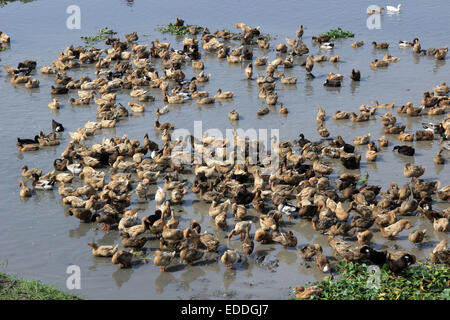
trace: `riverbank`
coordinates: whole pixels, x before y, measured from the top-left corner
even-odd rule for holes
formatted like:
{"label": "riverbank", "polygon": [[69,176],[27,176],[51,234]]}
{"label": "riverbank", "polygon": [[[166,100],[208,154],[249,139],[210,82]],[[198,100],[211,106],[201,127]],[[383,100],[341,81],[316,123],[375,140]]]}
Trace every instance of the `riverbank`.
{"label": "riverbank", "polygon": [[39,281],[33,281],[20,279],[4,273],[0,273],[0,300],[80,300],[83,298],[81,297],[69,294],[58,289],[54,286],[44,284]]}

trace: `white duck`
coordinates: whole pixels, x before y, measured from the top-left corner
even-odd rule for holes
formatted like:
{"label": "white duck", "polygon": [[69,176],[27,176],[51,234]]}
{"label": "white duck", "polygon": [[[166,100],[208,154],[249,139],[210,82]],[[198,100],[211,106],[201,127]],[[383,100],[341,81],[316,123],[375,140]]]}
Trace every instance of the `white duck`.
{"label": "white duck", "polygon": [[335,44],[330,42],[326,42],[320,45],[320,49],[325,49],[330,50],[328,49],[333,49],[334,45]]}
{"label": "white duck", "polygon": [[75,175],[79,174],[82,170],[82,167],[80,163],[75,163],[67,165],[67,169],[74,175]]}
{"label": "white duck", "polygon": [[387,12],[392,13],[400,13],[400,9],[402,6],[402,4],[398,4],[398,6],[397,7],[391,6],[386,6]]}
{"label": "white duck", "polygon": [[158,187],[158,189],[155,195],[155,201],[159,204],[163,203],[166,199],[166,192],[162,189],[164,188]]}
{"label": "white duck", "polygon": [[285,204],[281,203],[278,207],[278,211],[279,211],[287,216],[288,220],[292,219],[291,218],[291,215],[295,213],[297,210],[298,209],[294,206],[289,204]]}

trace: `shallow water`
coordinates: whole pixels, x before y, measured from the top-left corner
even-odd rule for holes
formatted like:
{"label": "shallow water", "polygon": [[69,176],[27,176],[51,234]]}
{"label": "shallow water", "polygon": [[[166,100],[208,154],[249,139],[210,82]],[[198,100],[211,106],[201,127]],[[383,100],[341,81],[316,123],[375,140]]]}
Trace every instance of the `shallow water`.
{"label": "shallow water", "polygon": [[[66,29],[66,8],[74,2],[42,0],[27,3],[13,2],[0,9],[0,29],[12,36],[11,49],[0,54],[3,63],[14,66],[25,59],[38,60],[38,68],[49,64],[69,45],[81,45],[80,36],[95,34],[98,29],[108,26],[121,36],[134,30],[140,35],[139,43],[147,43],[155,38],[171,42],[173,47],[181,48],[181,38],[159,33],[156,28],[180,16],[186,23],[207,26],[212,31],[225,28],[235,30],[234,23],[245,22],[277,37],[268,50],[254,49],[254,56],[269,56],[269,61],[277,56],[273,48],[287,36],[294,37],[299,23],[305,26],[304,40],[314,55],[321,53],[310,37],[340,26],[355,33],[355,38],[339,40],[329,56],[339,54],[342,62],[335,64],[327,62],[315,64],[313,72],[316,77],[313,81],[305,80],[305,69],[299,66],[305,57],[296,58],[294,68],[285,70],[286,75],[299,77],[296,85],[277,85],[279,99],[289,110],[288,116],[282,116],[273,107],[268,115],[258,118],[255,111],[263,105],[259,100],[256,82],[244,80],[244,64],[231,65],[212,54],[204,54],[205,72],[212,74],[211,79],[202,89],[214,93],[219,88],[234,91],[234,99],[209,106],[200,106],[193,102],[171,107],[169,113],[161,117],[162,121],[173,122],[177,128],[193,129],[194,120],[202,120],[204,129],[217,128],[223,131],[230,128],[280,129],[280,139],[295,139],[301,131],[311,140],[319,140],[315,120],[318,104],[327,111],[326,126],[334,138],[338,135],[351,142],[355,136],[370,132],[374,141],[383,135],[380,120],[354,124],[350,121],[334,121],[330,118],[336,110],[357,111],[359,106],[377,99],[382,103],[394,103],[398,106],[410,101],[419,106],[424,91],[429,91],[443,80],[450,84],[448,59],[437,62],[434,58],[414,56],[411,49],[402,49],[397,46],[398,41],[420,38],[423,49],[448,45],[448,14],[450,3],[446,0],[403,3],[404,7],[399,15],[382,15],[380,30],[369,30],[366,26],[366,9],[373,1],[347,1],[345,5],[335,1],[302,1],[258,1],[258,4],[229,1],[211,5],[211,1],[184,1],[158,2],[157,6],[147,1],[128,2],[115,0],[77,1],[81,9],[81,30]],[[27,90],[22,85],[12,86],[3,68],[0,72],[0,84],[2,116],[0,120],[0,260],[8,259],[7,271],[31,279],[38,279],[66,290],[66,266],[79,265],[81,269],[81,289],[74,292],[92,298],[145,299],[198,298],[283,299],[289,295],[289,287],[320,279],[324,276],[311,264],[305,265],[294,249],[283,249],[278,245],[256,245],[254,254],[234,270],[226,270],[222,264],[212,263],[190,267],[175,263],[165,274],[151,263],[139,265],[127,270],[121,270],[108,259],[93,258],[86,243],[94,240],[102,245],[117,242],[118,234],[115,230],[107,234],[66,215],[57,192],[37,192],[29,200],[21,200],[18,194],[21,166],[40,168],[47,172],[53,169],[52,161],[60,155],[69,141],[68,133],[95,119],[96,106],[74,107],[67,104],[68,96],[59,97],[63,107],[55,113],[48,109],[50,87],[54,76],[34,75],[42,81],[39,89]],[[370,172],[369,183],[387,187],[391,181],[404,185],[403,166],[408,161],[427,166],[423,179],[439,179],[444,186],[450,181],[449,166],[434,165],[432,159],[439,147],[439,141],[410,143],[417,148],[414,160],[391,151],[392,146],[399,143],[394,136],[389,136],[390,146],[381,151],[376,163],[367,164],[363,154],[360,173]],[[152,139],[156,139],[153,128],[155,108],[164,106],[159,91],[149,89],[156,99],[141,116],[132,116],[118,123],[116,128],[102,131],[89,141],[101,141],[103,137],[126,134],[131,138],[141,138],[147,131]],[[52,118],[64,124],[66,131],[60,146],[44,148],[37,152],[19,154],[15,145],[17,137],[31,137],[41,130],[50,131]],[[448,235],[435,232],[430,224],[421,218],[411,217],[413,229],[427,229],[429,237],[421,248],[416,248],[406,239],[409,231],[403,231],[396,242],[385,240],[377,231],[374,241],[377,245],[392,248],[396,244],[424,259],[435,244]],[[225,239],[226,233],[218,231],[209,217],[206,204],[197,202],[197,196],[189,192],[182,207],[180,227],[185,227],[190,219],[199,220],[203,228]],[[299,246],[315,242],[325,246],[325,254],[331,255],[325,238],[312,230],[309,221],[294,220],[289,226],[296,234]],[[390,54],[400,57],[400,62],[390,64],[386,70],[372,71],[368,63],[386,52],[372,49],[371,41],[391,43]],[[422,121],[441,121],[445,116],[422,117],[414,118],[398,115],[393,111],[399,122],[406,124],[408,132],[420,129]],[[273,273],[255,264],[255,257],[268,254],[279,260],[279,265]],[[341,88],[327,89],[322,85],[329,71],[346,75]],[[132,199],[142,216],[154,210],[154,201],[140,203]],[[362,81],[356,85],[347,77],[352,68],[361,69]],[[242,119],[236,124],[228,122],[227,114],[233,107],[240,113]],[[96,67],[88,66],[69,73],[77,78],[85,74],[92,74]],[[188,64],[182,69],[188,79],[196,73]],[[365,40],[363,48],[353,49],[349,45],[356,40]],[[118,101],[125,105],[130,99],[127,94],[120,94]],[[344,170],[341,164],[337,163],[332,179]],[[240,248],[240,242],[237,238],[231,242],[231,248]],[[160,243],[153,241],[146,246],[157,249]],[[256,67],[254,73],[264,73],[264,67]],[[449,203],[437,203],[438,208],[445,208]],[[233,48],[240,44],[231,42]]]}

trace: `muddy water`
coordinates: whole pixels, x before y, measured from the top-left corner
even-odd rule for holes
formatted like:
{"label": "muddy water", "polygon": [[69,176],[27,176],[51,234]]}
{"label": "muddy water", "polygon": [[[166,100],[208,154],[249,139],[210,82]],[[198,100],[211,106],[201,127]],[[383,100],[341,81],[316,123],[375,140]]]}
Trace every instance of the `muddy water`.
{"label": "muddy water", "polygon": [[[146,1],[76,1],[81,9],[81,30],[66,29],[66,8],[74,2],[41,0],[28,3],[14,2],[0,9],[0,29],[12,36],[11,50],[0,53],[2,63],[14,66],[24,59],[38,60],[38,67],[49,65],[66,46],[82,44],[79,36],[96,34],[98,29],[108,26],[121,35],[136,30],[141,37],[139,43],[146,43],[155,38],[172,43],[174,48],[181,48],[181,39],[159,33],[155,28],[181,16],[189,24],[207,26],[212,30],[227,28],[234,31],[234,24],[243,21],[277,37],[268,50],[254,49],[254,56],[284,57],[272,49],[287,36],[293,37],[299,24],[305,25],[304,39],[314,56],[322,52],[310,42],[312,36],[339,26],[355,32],[355,38],[336,41],[334,50],[329,55],[339,54],[342,62],[333,65],[328,62],[316,63],[313,72],[317,79],[306,81],[304,69],[300,65],[305,57],[296,57],[294,68],[285,70],[286,76],[298,76],[297,85],[277,85],[280,100],[289,110],[288,116],[281,116],[274,107],[269,114],[260,118],[256,116],[256,110],[263,105],[258,99],[256,82],[244,80],[244,65],[230,65],[212,55],[204,54],[205,72],[213,75],[203,89],[213,93],[219,88],[235,91],[235,99],[210,106],[199,106],[193,101],[180,106],[170,106],[170,112],[161,119],[174,123],[176,127],[192,130],[194,121],[201,120],[204,129],[217,128],[223,131],[233,128],[280,129],[280,139],[295,139],[301,131],[310,139],[317,140],[315,117],[319,104],[327,111],[326,126],[334,137],[338,135],[351,142],[355,136],[370,132],[375,140],[383,135],[380,120],[354,124],[349,121],[332,121],[331,116],[336,110],[357,111],[359,106],[378,98],[380,103],[404,104],[409,101],[419,104],[424,91],[429,91],[441,81],[450,82],[448,57],[443,61],[413,55],[411,50],[398,48],[397,41],[420,37],[423,48],[442,47],[448,44],[447,14],[450,8],[449,1],[404,2],[401,15],[382,15],[380,30],[369,30],[366,26],[366,9],[373,1],[347,1],[345,5],[335,1],[307,2],[281,1],[260,1],[256,4],[233,1],[211,5],[210,1],[184,1],[158,2],[157,7]],[[0,130],[0,259],[8,259],[7,270],[29,279],[38,279],[66,289],[66,267],[77,264],[81,269],[81,289],[75,292],[91,298],[147,299],[198,298],[285,299],[291,287],[324,277],[313,265],[303,262],[294,249],[283,249],[278,245],[256,245],[254,254],[237,265],[236,270],[227,270],[212,258],[190,268],[176,261],[165,274],[151,263],[137,265],[128,270],[121,270],[108,259],[93,258],[86,243],[92,241],[102,244],[111,244],[119,239],[117,231],[106,233],[67,215],[56,192],[36,192],[31,199],[21,200],[18,194],[21,166],[25,164],[48,171],[52,169],[52,161],[60,155],[71,138],[65,132],[60,146],[44,148],[38,152],[18,153],[15,144],[17,137],[32,137],[41,130],[50,131],[52,118],[64,124],[66,131],[75,131],[87,121],[95,119],[96,106],[72,107],[66,103],[69,96],[61,96],[62,108],[55,113],[48,109],[50,87],[54,77],[36,74],[41,81],[40,89],[27,90],[22,86],[12,86],[3,69],[0,74],[1,111]],[[449,166],[434,165],[432,159],[439,147],[439,141],[410,143],[417,148],[414,160],[391,152],[392,145],[399,143],[394,136],[389,136],[391,145],[380,152],[377,162],[368,165],[363,159],[359,173],[370,172],[369,183],[387,187],[391,181],[404,185],[403,166],[409,161],[426,166],[425,180],[439,179],[445,186],[450,180]],[[154,109],[164,106],[159,92],[151,90],[156,99],[143,114],[120,121],[116,128],[102,131],[89,142],[116,135],[142,139],[147,131],[152,139],[159,139],[152,128],[155,118]],[[401,232],[397,242],[387,241],[377,232],[374,240],[376,247],[401,248],[412,251],[420,259],[425,258],[433,246],[448,235],[434,232],[432,226],[422,218],[410,217],[414,228],[427,229],[429,237],[421,247],[415,248],[407,239],[408,231]],[[206,205],[198,201],[196,195],[189,193],[184,204],[176,209],[181,217],[180,227],[185,227],[191,218],[200,221],[203,229],[217,234],[226,246],[225,233],[218,231],[208,216]],[[281,228],[294,230],[300,246],[317,241],[325,247],[325,253],[331,255],[325,237],[314,232],[308,221],[294,220]],[[391,43],[390,54],[400,57],[399,63],[392,63],[386,70],[374,71],[369,68],[369,62],[384,55],[384,51],[372,50],[371,41]],[[420,129],[421,122],[440,121],[443,116],[412,118],[395,114],[408,131]],[[346,75],[342,88],[328,89],[322,85],[329,71]],[[142,217],[155,209],[154,200],[143,203],[133,197],[132,206],[137,207]],[[353,67],[361,70],[362,82],[355,84],[347,77]],[[93,66],[84,67],[68,74],[77,78],[94,72]],[[233,108],[240,112],[242,120],[231,124],[226,115]],[[350,48],[350,42],[363,39],[367,45],[358,49]],[[267,268],[256,262],[265,257],[267,262],[278,262]],[[120,94],[118,101],[125,105],[130,100],[128,94]],[[188,79],[195,74],[190,65],[183,69]],[[337,162],[332,179],[344,170]],[[147,243],[149,250],[159,247],[158,241]],[[240,248],[239,240],[235,239],[229,245],[233,248]],[[438,208],[445,208],[449,203],[436,203]],[[263,73],[265,69],[257,67],[255,73]]]}

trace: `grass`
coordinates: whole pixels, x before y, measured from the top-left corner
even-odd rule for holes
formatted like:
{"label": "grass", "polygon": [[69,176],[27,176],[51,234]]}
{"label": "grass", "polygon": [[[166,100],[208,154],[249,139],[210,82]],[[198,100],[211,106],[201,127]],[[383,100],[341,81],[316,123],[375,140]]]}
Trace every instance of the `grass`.
{"label": "grass", "polygon": [[[18,0],[0,0],[0,7],[6,6],[7,4],[11,2],[15,2],[20,1]],[[31,2],[35,0],[20,0],[21,1],[19,2],[26,3]]]}
{"label": "grass", "polygon": [[201,32],[204,28],[199,26],[193,25],[187,25],[177,26],[171,22],[167,26],[163,26],[159,28],[157,28],[157,30],[163,33],[170,33],[173,35],[185,35],[189,34],[189,30],[188,29],[193,26],[196,28],[197,32]]}
{"label": "grass", "polygon": [[12,276],[0,272],[0,300],[81,300],[81,297],[69,294],[58,289],[54,286],[44,284],[39,281],[31,281],[22,279],[18,279]]}
{"label": "grass", "polygon": [[87,46],[91,46],[101,41],[103,41],[118,33],[107,27],[104,28],[99,30],[96,36],[81,36],[80,38],[84,41]]}
{"label": "grass", "polygon": [[341,27],[336,28],[338,29],[332,29],[329,31],[322,34],[323,35],[330,36],[332,41],[333,40],[340,38],[345,38],[354,37],[354,34],[350,31],[343,30]]}
{"label": "grass", "polygon": [[340,261],[337,265],[338,272],[340,273],[338,279],[334,279],[330,276],[325,277],[322,281],[313,284],[323,289],[320,295],[311,297],[312,300],[450,300],[450,267],[446,265],[433,263],[429,261],[424,262],[420,262],[396,275],[390,271],[386,265],[380,268],[380,281],[378,287],[371,289],[368,285],[369,278],[372,274],[368,270],[368,265],[361,263],[357,263]]}

